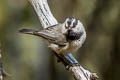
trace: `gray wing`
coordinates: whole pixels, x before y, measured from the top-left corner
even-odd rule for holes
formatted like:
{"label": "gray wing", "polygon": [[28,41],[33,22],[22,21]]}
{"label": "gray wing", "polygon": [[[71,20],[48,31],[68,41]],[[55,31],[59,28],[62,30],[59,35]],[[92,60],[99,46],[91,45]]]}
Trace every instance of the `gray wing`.
{"label": "gray wing", "polygon": [[62,24],[60,23],[55,25],[45,28],[47,29],[45,30],[53,30],[57,31],[61,33],[62,31]]}
{"label": "gray wing", "polygon": [[58,31],[54,29],[56,27],[52,26],[54,27],[51,26],[51,27],[41,30],[25,29],[21,29],[20,32],[23,33],[27,34],[34,35],[41,37],[45,39],[51,43],[58,44],[56,45],[64,46],[66,43],[67,42],[66,39],[65,35],[64,35]]}
{"label": "gray wing", "polygon": [[66,40],[65,34],[64,36],[62,33],[61,33],[57,31],[50,29],[52,30],[50,30],[44,29],[46,30],[36,31],[35,34],[38,34],[36,35],[42,37],[52,43],[57,44],[63,46],[64,46],[67,41]]}

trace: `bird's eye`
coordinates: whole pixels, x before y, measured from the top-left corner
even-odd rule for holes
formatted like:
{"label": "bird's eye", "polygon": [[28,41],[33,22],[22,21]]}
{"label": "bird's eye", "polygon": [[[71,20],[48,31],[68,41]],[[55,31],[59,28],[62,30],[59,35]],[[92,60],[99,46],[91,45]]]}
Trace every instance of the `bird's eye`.
{"label": "bird's eye", "polygon": [[75,22],[73,24],[73,28],[77,25],[78,21],[79,20],[75,20]]}
{"label": "bird's eye", "polygon": [[69,21],[68,19],[67,24],[70,25],[71,23],[70,19]]}

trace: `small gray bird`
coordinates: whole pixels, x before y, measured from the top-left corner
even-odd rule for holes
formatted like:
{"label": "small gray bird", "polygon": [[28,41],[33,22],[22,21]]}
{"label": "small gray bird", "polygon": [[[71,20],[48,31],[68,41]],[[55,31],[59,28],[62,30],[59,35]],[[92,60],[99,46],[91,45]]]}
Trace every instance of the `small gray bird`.
{"label": "small gray bird", "polygon": [[51,26],[41,30],[25,29],[21,29],[20,32],[22,33],[29,34],[41,37],[42,38],[48,42],[48,47],[50,48],[58,54],[62,54],[73,53],[77,51],[82,45],[84,42],[86,38],[86,33],[84,27],[80,21],[74,18],[67,18],[64,23],[60,24],[62,23],[60,23],[56,25]]}

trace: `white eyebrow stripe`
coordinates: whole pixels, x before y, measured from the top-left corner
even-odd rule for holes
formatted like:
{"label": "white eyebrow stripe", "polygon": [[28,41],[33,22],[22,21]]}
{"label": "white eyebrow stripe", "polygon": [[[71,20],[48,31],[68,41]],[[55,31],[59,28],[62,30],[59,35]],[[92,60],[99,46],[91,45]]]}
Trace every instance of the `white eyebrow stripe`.
{"label": "white eyebrow stripe", "polygon": [[73,26],[73,18],[71,21],[71,25],[69,26]]}

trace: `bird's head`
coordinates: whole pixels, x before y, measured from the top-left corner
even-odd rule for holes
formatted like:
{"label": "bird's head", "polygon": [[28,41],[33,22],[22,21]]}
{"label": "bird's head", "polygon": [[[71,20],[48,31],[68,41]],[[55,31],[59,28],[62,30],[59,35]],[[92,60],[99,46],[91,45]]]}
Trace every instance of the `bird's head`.
{"label": "bird's head", "polygon": [[69,40],[77,40],[81,38],[83,35],[86,39],[86,33],[84,27],[80,21],[74,18],[67,18],[65,21],[65,25],[66,31],[67,29],[66,35]]}

